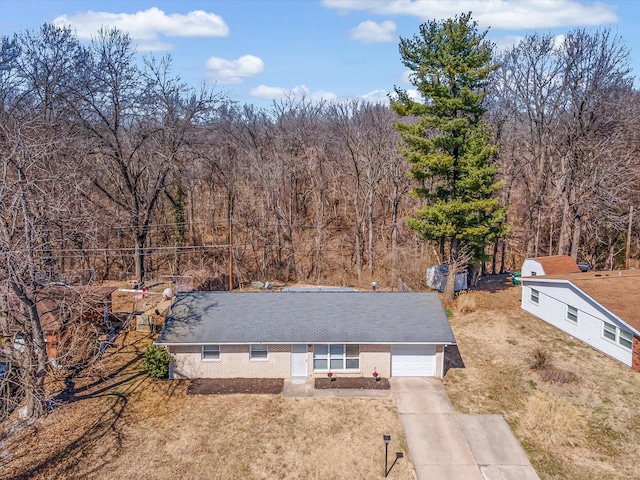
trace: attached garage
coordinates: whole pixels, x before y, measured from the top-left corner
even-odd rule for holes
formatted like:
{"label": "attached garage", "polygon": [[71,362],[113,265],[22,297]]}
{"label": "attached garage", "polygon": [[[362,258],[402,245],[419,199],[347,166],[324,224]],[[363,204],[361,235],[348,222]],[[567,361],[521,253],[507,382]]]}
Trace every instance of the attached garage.
{"label": "attached garage", "polygon": [[412,376],[436,376],[436,345],[391,345],[391,377]]}

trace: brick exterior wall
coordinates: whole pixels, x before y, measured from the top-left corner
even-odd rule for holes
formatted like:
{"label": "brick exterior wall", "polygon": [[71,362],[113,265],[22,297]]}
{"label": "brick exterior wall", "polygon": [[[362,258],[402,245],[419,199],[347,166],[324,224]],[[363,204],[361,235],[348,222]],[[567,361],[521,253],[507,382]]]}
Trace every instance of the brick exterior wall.
{"label": "brick exterior wall", "polygon": [[636,336],[633,337],[632,352],[632,369],[636,371],[640,372],[640,338]]}
{"label": "brick exterior wall", "polygon": [[[249,345],[220,345],[220,360],[212,360],[202,361],[201,346],[173,346],[169,348],[173,358],[171,369],[171,378],[177,379],[192,378],[290,378],[290,345],[268,345],[269,351],[268,360],[249,360]],[[336,374],[342,376],[371,376],[375,368],[382,377],[388,378],[390,374],[390,345],[360,345],[360,370],[356,372],[342,373]],[[326,376],[325,372],[316,374],[313,371],[313,345],[308,347],[308,375],[315,377]]]}
{"label": "brick exterior wall", "polygon": [[290,374],[290,345],[268,345],[268,360],[249,360],[249,353],[250,349],[249,345],[220,345],[220,360],[202,360],[201,351],[201,346],[174,346],[169,349],[173,357],[172,372],[172,378],[178,379],[185,378],[288,378]]}

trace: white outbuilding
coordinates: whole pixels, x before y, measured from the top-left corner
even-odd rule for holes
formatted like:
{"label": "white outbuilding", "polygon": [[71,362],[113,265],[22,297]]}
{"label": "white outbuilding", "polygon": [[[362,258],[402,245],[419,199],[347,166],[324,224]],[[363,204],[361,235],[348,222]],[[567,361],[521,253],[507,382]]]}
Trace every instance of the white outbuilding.
{"label": "white outbuilding", "polygon": [[575,259],[567,255],[555,255],[551,256],[526,258],[521,269],[521,274],[523,277],[528,276],[539,276],[578,273],[581,271]]}

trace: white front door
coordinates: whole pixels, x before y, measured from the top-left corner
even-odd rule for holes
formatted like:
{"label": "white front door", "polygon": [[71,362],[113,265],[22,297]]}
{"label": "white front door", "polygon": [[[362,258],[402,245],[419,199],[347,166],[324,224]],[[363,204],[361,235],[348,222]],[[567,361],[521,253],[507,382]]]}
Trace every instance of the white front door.
{"label": "white front door", "polygon": [[290,362],[291,368],[290,377],[307,377],[307,345],[292,344],[291,347],[291,360]]}

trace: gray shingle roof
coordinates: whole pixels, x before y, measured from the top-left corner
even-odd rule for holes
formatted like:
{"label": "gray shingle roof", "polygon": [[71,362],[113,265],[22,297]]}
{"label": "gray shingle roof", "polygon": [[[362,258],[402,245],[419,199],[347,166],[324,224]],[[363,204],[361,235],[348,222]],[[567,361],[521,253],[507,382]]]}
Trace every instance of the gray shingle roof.
{"label": "gray shingle roof", "polygon": [[455,343],[455,339],[437,293],[341,292],[246,292],[242,293],[214,292],[199,292],[179,295],[171,309],[156,344],[176,344],[320,343]]}

